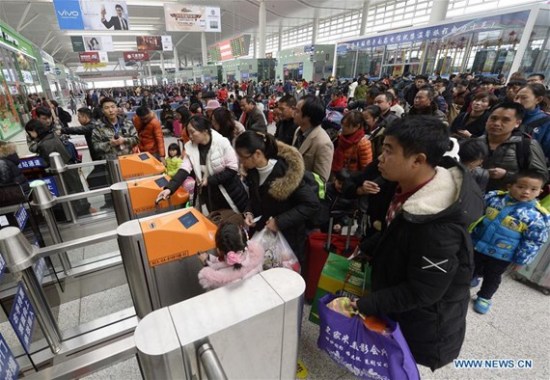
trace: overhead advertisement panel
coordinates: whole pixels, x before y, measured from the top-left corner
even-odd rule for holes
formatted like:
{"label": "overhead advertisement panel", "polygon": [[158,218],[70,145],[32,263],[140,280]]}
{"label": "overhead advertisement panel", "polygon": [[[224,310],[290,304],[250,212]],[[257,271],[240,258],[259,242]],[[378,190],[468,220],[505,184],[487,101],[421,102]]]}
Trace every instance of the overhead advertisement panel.
{"label": "overhead advertisement panel", "polygon": [[79,58],[81,63],[100,63],[100,59],[99,52],[80,52],[79,54]]}
{"label": "overhead advertisement panel", "polygon": [[173,49],[172,40],[171,36],[167,35],[168,36],[136,36],[136,42],[138,51],[172,51]]}
{"label": "overhead advertisement panel", "polygon": [[61,30],[129,30],[128,11],[126,1],[122,0],[97,0],[92,1],[88,0],[54,0],[54,6],[59,26]]}
{"label": "overhead advertisement panel", "polygon": [[123,52],[123,57],[125,62],[135,62],[148,61],[149,59],[149,55],[147,52],[143,52],[132,51],[128,52]]}
{"label": "overhead advertisement panel", "polygon": [[200,6],[177,3],[164,3],[164,9],[167,31],[186,32],[221,32],[221,13],[219,7]]}
{"label": "overhead advertisement panel", "polygon": [[84,36],[86,37],[78,36],[71,36],[71,41],[74,52],[91,51],[114,51],[112,36]]}

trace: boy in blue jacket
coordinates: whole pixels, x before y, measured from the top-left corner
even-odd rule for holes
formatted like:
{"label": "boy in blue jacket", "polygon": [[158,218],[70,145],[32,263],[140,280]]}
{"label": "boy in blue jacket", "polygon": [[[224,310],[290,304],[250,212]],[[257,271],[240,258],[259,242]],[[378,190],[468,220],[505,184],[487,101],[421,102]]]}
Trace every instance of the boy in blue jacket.
{"label": "boy in blue jacket", "polygon": [[532,261],[548,238],[548,231],[550,227],[550,213],[539,204],[536,198],[541,194],[545,179],[539,173],[532,171],[522,171],[515,176],[507,191],[493,191],[486,194],[486,213],[472,229],[472,239],[474,246],[474,259],[475,267],[471,286],[476,287],[480,281],[480,277],[484,278],[474,304],[474,310],[479,313],[484,314],[490,310],[492,297],[496,292],[500,284],[502,275],[510,264],[525,265]]}

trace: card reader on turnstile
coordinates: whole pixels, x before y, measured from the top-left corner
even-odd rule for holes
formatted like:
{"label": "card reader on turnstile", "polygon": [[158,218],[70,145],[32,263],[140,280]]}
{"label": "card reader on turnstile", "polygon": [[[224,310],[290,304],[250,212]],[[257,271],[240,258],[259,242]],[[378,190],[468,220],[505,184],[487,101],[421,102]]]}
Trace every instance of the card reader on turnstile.
{"label": "card reader on turnstile", "polygon": [[165,171],[164,165],[151,154],[148,152],[143,152],[134,154],[119,156],[117,160],[119,172],[122,180],[161,174]]}
{"label": "card reader on turnstile", "polygon": [[188,208],[126,222],[117,228],[119,246],[137,316],[141,318],[152,311],[193,297],[203,292],[197,276],[202,264],[196,255],[215,248],[215,235],[217,227],[196,209],[192,208]]}
{"label": "card reader on turnstile", "polygon": [[170,178],[166,175],[157,176],[135,179],[117,183],[111,186],[111,191],[113,202],[118,224],[122,224],[126,221],[173,209],[183,207],[189,199],[189,194],[184,188],[180,187],[177,190],[169,199],[156,202],[159,193],[169,182]]}

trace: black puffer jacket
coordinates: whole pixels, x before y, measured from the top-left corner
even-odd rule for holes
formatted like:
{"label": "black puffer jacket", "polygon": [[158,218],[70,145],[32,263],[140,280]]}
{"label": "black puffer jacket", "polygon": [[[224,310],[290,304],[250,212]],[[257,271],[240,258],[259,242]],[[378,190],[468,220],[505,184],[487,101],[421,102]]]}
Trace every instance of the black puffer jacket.
{"label": "black puffer jacket", "polygon": [[291,145],[294,137],[295,132],[298,127],[295,123],[293,119],[289,119],[287,120],[281,120],[277,122],[276,129],[275,138],[280,141],[286,144]]}
{"label": "black puffer jacket", "polygon": [[452,166],[449,170],[438,167],[435,178],[410,197],[392,222],[383,232],[374,253],[372,276],[372,293],[358,301],[359,310],[368,315],[387,315],[398,322],[417,362],[433,369],[441,367],[458,357],[464,339],[466,326],[465,320],[470,298],[469,287],[473,269],[472,246],[466,227],[483,213],[483,202],[481,193],[464,167],[449,159],[445,161]]}
{"label": "black puffer jacket", "polygon": [[249,203],[247,210],[256,216],[262,216],[261,220],[256,224],[255,230],[259,231],[264,228],[265,224],[270,217],[274,217],[280,230],[299,259],[303,263],[304,250],[306,237],[306,222],[312,218],[319,210],[320,202],[312,187],[308,186],[303,180],[305,171],[302,156],[296,149],[288,145],[278,142],[278,158],[274,168],[263,184],[259,186],[259,174],[256,168],[248,171],[246,180],[249,187]]}
{"label": "black puffer jacket", "polygon": [[0,188],[15,185],[19,185],[24,193],[28,194],[30,190],[28,180],[22,173],[18,166],[20,159],[16,152],[16,146],[12,143],[0,143]]}

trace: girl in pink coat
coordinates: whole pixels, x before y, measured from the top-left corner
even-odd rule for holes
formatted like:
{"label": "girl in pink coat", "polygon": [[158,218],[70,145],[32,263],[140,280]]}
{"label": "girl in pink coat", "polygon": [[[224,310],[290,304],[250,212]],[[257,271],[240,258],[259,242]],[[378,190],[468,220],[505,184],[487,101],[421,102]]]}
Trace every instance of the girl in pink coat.
{"label": "girl in pink coat", "polygon": [[256,243],[248,240],[245,231],[239,226],[235,224],[227,223],[219,226],[215,237],[218,254],[218,258],[208,255],[205,261],[205,267],[199,272],[198,277],[200,283],[202,287],[208,290],[214,289],[230,283],[239,281],[243,279],[248,278],[262,271],[264,259],[264,251],[262,247]]}

